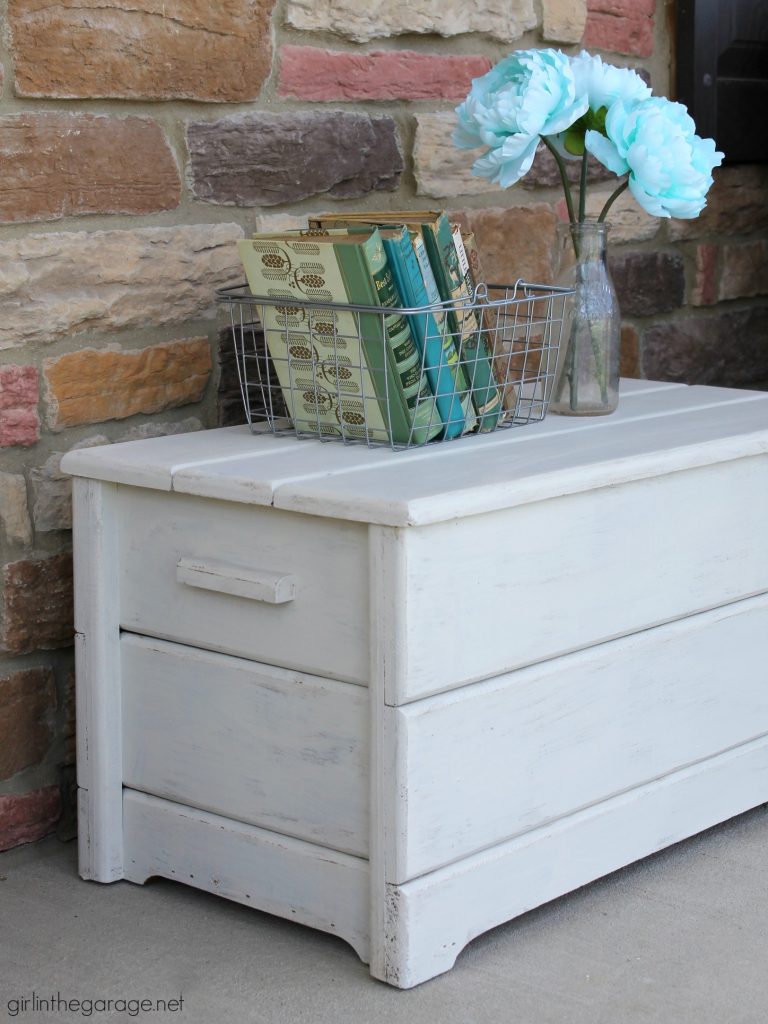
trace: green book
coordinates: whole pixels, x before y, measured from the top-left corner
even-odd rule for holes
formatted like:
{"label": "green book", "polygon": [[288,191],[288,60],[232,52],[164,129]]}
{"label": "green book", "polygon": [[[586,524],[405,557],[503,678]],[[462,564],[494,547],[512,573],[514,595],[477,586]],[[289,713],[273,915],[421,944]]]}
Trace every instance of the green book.
{"label": "green book", "polygon": [[[525,368],[525,358],[514,351],[514,330],[503,331],[502,327],[508,318],[506,313],[500,322],[496,309],[490,305],[479,311],[488,349],[493,353],[492,358],[496,379],[502,391],[503,419],[513,417],[517,408],[517,389],[514,382],[515,376],[521,377]],[[474,233],[461,231],[461,236],[468,266],[465,276],[468,286],[474,295],[475,285],[479,282],[488,282],[488,278],[484,272]]]}
{"label": "green book", "polygon": [[465,272],[468,266],[458,230],[458,239],[445,214],[441,213],[435,221],[423,225],[425,242],[442,299],[453,299],[456,304],[448,313],[453,317],[461,363],[469,379],[473,402],[480,421],[479,429],[486,432],[495,428],[502,412],[502,394],[494,373],[491,355],[477,310],[470,305],[463,309],[461,303],[472,303],[474,294]]}
{"label": "green book", "polygon": [[[441,432],[442,424],[407,322],[401,315],[289,306],[263,305],[265,337],[291,417],[299,430],[347,438],[399,444],[422,444]],[[252,293],[269,298],[385,307],[399,305],[381,240],[375,230],[365,234],[324,236],[290,231],[282,235],[258,235],[237,243]]]}

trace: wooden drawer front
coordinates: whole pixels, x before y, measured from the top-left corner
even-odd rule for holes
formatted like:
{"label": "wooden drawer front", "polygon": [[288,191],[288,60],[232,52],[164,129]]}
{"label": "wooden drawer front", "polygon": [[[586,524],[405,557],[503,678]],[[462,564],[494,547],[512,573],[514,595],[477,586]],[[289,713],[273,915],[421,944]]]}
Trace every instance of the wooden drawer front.
{"label": "wooden drawer front", "polygon": [[405,557],[401,557],[401,587],[409,603],[399,640],[401,655],[387,681],[387,703],[399,704],[589,646],[768,590],[768,533],[764,516],[768,503],[768,457],[752,457],[483,515],[405,531]]}
{"label": "wooden drawer front", "polygon": [[251,506],[130,488],[120,489],[121,626],[128,630],[363,684],[368,678],[367,530],[364,526]]}
{"label": "wooden drawer front", "polygon": [[768,733],[768,595],[678,622],[400,708],[389,708],[385,729],[394,778],[394,845],[389,854],[397,877],[389,880],[401,882],[631,789]]}
{"label": "wooden drawer front", "polygon": [[368,792],[367,691],[357,686],[313,677],[124,633],[122,639],[123,695],[123,780],[125,786],[353,854],[366,856],[368,840]]}

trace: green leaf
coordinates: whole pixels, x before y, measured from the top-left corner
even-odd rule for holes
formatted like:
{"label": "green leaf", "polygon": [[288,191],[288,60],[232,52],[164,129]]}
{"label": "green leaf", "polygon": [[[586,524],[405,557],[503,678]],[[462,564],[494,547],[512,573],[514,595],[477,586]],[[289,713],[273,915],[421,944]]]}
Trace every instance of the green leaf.
{"label": "green leaf", "polygon": [[584,122],[584,130],[594,130],[605,136],[606,134],[605,126],[608,107],[604,106],[595,111],[589,109],[586,114],[579,120]]}
{"label": "green leaf", "polygon": [[565,131],[563,139],[563,145],[567,152],[575,156],[582,156],[584,152],[584,130],[579,128],[578,122]]}

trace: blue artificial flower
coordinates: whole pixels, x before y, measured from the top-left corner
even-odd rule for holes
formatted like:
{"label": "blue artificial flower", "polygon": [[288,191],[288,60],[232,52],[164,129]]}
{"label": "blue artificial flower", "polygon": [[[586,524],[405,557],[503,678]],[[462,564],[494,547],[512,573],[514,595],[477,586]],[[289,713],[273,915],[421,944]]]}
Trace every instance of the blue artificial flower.
{"label": "blue artificial flower", "polygon": [[589,110],[564,132],[552,137],[548,141],[564,159],[581,159],[584,152],[584,137],[588,130],[603,131],[607,110],[620,99],[627,104],[643,100],[651,96],[651,90],[637,73],[629,69],[616,67],[602,62],[601,58],[582,51],[578,57],[570,58],[570,64],[573,72],[577,95],[586,96]]}
{"label": "blue artificial flower", "polygon": [[635,71],[603,63],[600,57],[582,51],[578,57],[571,58],[571,65],[578,95],[586,93],[590,109],[596,112],[605,107],[610,108],[619,98],[626,104],[638,102],[651,97],[651,89]]}
{"label": "blue artificial flower", "polygon": [[577,94],[573,72],[568,58],[559,51],[547,49],[519,51],[505,58],[485,75],[473,81],[469,96],[456,110],[459,120],[452,142],[460,148],[488,147],[488,152],[473,163],[473,173],[506,187],[520,179],[531,168],[540,136],[562,133],[588,109],[587,96]]}
{"label": "blue artificial flower", "polygon": [[638,203],[651,215],[687,219],[695,218],[706,205],[706,193],[713,182],[712,170],[722,162],[724,155],[716,150],[713,139],[703,139],[695,134],[695,125],[684,106],[659,97],[653,97],[634,103],[627,103],[620,99],[610,106],[605,121],[605,135],[590,129],[585,134],[585,148],[610,170],[618,175],[629,174],[629,188]]}

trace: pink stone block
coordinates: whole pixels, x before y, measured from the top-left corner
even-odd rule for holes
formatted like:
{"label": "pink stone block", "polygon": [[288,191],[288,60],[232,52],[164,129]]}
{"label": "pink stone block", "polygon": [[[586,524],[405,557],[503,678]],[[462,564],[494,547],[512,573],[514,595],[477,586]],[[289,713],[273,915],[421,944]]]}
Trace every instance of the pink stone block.
{"label": "pink stone block", "polygon": [[377,51],[365,53],[332,51],[309,46],[285,45],[281,50],[278,96],[309,100],[406,100],[429,99],[462,100],[466,94],[473,78],[483,75],[491,68],[491,62],[484,56],[445,55],[429,54],[413,51]]}
{"label": "pink stone block", "polygon": [[39,440],[40,423],[37,409],[39,396],[39,379],[38,370],[31,366],[8,365],[0,367],[0,447],[19,445],[30,446]]}
{"label": "pink stone block", "polygon": [[658,0],[587,0],[587,12],[596,12],[637,19],[645,16],[652,17],[655,13]]}
{"label": "pink stone block", "polygon": [[36,841],[52,831],[61,813],[60,795],[59,786],[53,785],[22,794],[15,794],[0,796],[0,851],[7,850],[24,843]]}
{"label": "pink stone block", "polygon": [[597,49],[614,52],[632,56],[649,57],[653,54],[653,19],[648,17],[619,17],[598,12],[589,12],[582,44],[589,50]]}

